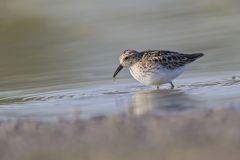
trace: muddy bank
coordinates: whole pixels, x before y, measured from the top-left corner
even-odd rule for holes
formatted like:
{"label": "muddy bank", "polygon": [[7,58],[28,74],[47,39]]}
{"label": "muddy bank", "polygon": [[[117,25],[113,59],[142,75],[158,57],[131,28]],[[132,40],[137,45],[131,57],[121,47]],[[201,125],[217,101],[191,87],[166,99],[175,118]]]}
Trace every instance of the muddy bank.
{"label": "muddy bank", "polygon": [[140,160],[151,159],[174,160],[184,159],[185,160],[215,160],[235,160],[240,159],[240,111],[233,109],[222,109],[220,110],[205,110],[181,113],[175,115],[161,116],[156,117],[152,116],[145,116],[136,118],[127,116],[119,116],[108,118],[104,117],[100,117],[89,120],[76,120],[72,121],[60,120],[56,122],[41,122],[22,120],[15,122],[7,122],[2,121],[0,124],[0,160],[38,160],[42,159],[47,160],[86,160],[90,159],[105,160],[123,160],[132,160],[136,159]]}

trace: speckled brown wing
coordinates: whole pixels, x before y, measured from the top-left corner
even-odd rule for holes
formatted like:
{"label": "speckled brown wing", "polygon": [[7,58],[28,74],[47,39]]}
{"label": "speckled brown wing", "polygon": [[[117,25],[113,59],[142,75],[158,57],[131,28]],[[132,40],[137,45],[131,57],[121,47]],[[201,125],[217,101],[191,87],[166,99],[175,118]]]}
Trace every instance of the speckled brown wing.
{"label": "speckled brown wing", "polygon": [[172,70],[176,69],[194,61],[198,58],[202,57],[204,55],[203,53],[185,54],[180,53],[176,52],[169,51],[163,50],[146,50],[148,51],[143,51],[141,52],[142,56],[141,63],[146,66],[150,68],[155,65],[157,64],[164,68]]}

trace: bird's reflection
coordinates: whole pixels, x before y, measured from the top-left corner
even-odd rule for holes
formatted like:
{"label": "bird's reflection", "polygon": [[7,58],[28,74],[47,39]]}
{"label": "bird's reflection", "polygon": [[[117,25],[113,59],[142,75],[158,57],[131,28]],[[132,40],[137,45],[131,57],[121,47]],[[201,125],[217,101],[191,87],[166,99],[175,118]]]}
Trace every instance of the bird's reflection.
{"label": "bird's reflection", "polygon": [[130,103],[129,102],[128,113],[131,114],[138,115],[142,115],[148,113],[161,113],[182,111],[184,110],[193,108],[193,106],[196,106],[196,102],[197,102],[192,96],[190,99],[190,95],[188,95],[182,91],[180,90],[168,90],[160,89],[162,90],[148,91],[142,91],[136,92],[132,95],[132,99]]}

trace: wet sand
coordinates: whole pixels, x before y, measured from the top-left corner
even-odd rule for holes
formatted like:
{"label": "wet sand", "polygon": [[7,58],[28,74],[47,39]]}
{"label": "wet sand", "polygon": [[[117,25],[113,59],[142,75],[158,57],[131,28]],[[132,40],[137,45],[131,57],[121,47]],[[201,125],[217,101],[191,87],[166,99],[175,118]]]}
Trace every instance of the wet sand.
{"label": "wet sand", "polygon": [[151,159],[172,160],[227,160],[235,160],[240,159],[240,110],[233,108],[215,110],[211,109],[197,110],[179,113],[171,115],[155,116],[150,115],[138,117],[122,115],[111,117],[98,117],[88,120],[75,119],[70,121],[66,120],[61,120],[49,122],[42,122],[30,120],[6,121],[1,121],[0,126],[0,160],[53,160],[95,160],[132,160],[136,159],[141,160]]}

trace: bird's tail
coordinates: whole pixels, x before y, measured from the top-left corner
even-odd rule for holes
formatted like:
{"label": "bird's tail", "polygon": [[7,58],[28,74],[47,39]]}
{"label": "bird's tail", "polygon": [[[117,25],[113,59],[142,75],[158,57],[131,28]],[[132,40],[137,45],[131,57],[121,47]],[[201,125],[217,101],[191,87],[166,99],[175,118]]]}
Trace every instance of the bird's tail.
{"label": "bird's tail", "polygon": [[192,62],[193,61],[194,61],[199,58],[205,55],[202,53],[192,53],[194,54],[189,54],[185,56]]}
{"label": "bird's tail", "polygon": [[205,55],[202,53],[194,53],[192,54],[188,54],[188,58],[195,59],[199,58]]}

